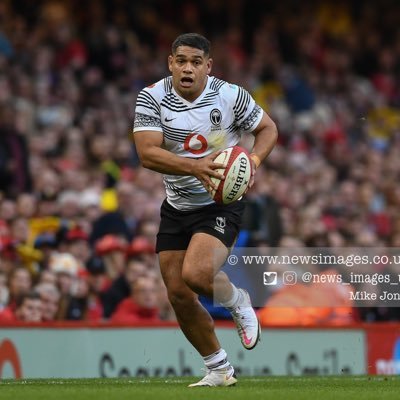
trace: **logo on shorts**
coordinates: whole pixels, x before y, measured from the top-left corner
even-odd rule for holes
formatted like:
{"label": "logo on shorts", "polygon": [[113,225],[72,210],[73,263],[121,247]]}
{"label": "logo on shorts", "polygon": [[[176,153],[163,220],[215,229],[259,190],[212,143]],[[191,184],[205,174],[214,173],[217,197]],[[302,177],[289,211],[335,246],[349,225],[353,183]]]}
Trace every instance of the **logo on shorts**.
{"label": "logo on shorts", "polygon": [[216,226],[215,224],[214,229],[218,231],[223,234],[225,233],[225,229],[226,223],[225,217],[216,217]]}

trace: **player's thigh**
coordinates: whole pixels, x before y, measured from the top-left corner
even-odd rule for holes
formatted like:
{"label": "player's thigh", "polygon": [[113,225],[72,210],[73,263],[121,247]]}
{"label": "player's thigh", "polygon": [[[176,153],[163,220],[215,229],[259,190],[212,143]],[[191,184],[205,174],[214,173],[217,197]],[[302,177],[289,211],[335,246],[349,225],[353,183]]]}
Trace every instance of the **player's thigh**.
{"label": "player's thigh", "polygon": [[172,304],[178,301],[191,298],[197,298],[194,292],[186,284],[182,277],[182,272],[186,251],[184,250],[170,250],[166,251],[160,251],[159,256],[160,270],[167,289],[169,298]]}
{"label": "player's thigh", "polygon": [[215,275],[224,263],[228,255],[229,250],[221,240],[210,234],[202,232],[198,232],[193,235],[185,255],[183,264],[182,275],[185,281],[195,282],[199,283],[205,281],[211,282],[214,278]]}
{"label": "player's thigh", "polygon": [[161,251],[159,254],[159,258],[160,270],[165,284],[167,288],[173,286],[177,282],[182,281],[182,269],[183,263],[185,256],[186,250],[168,250],[166,251]]}

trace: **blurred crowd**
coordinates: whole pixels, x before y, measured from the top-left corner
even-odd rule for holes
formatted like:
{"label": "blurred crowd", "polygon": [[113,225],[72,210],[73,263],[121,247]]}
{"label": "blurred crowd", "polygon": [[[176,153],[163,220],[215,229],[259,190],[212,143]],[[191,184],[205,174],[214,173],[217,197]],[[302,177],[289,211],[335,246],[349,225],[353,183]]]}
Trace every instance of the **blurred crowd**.
{"label": "blurred crowd", "polygon": [[[270,2],[258,0],[154,1],[104,0],[64,1],[3,0],[0,4],[0,322],[72,320],[125,322],[175,320],[158,269],[154,247],[160,207],[165,195],[161,175],[141,168],[131,140],[136,95],[144,87],[170,74],[166,62],[173,39],[182,32],[195,31],[205,35],[212,41],[213,76],[245,86],[277,123],[280,135],[278,145],[257,173],[255,185],[248,194],[245,222],[237,245],[246,246],[330,247],[365,246],[400,247],[400,7],[396,1],[350,1]],[[359,311],[359,318],[369,321],[400,319],[400,314],[392,309],[371,308]],[[250,138],[243,138],[243,146],[251,146]]]}

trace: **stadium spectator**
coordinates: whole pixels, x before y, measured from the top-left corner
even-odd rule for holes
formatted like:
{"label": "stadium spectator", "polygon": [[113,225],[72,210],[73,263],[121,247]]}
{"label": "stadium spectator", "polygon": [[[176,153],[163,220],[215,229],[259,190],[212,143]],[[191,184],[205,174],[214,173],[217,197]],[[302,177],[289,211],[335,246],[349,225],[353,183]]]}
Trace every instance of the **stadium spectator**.
{"label": "stadium spectator", "polygon": [[113,196],[115,196],[115,205],[110,206],[111,210],[105,213],[96,220],[94,222],[90,238],[90,242],[93,244],[100,239],[108,234],[123,236],[129,242],[133,237],[136,222],[132,215],[134,207],[133,197],[132,199],[134,189],[131,183],[122,181],[118,183],[115,190],[115,194],[110,192],[111,201],[113,201]]}
{"label": "stadium spectator", "polygon": [[156,268],[157,264],[157,260],[155,250],[155,243],[154,245],[155,235],[151,238],[145,237],[146,236],[137,235],[128,246],[126,250],[126,256],[128,264],[132,260],[140,259],[147,264],[148,268],[152,269]]}
{"label": "stadium spectator", "polygon": [[109,285],[109,280],[107,276],[105,267],[104,262],[101,257],[93,256],[89,258],[86,264],[86,270],[88,273],[88,277],[87,277],[91,292],[100,296],[101,292],[105,290]]}
{"label": "stadium spectator", "polygon": [[7,275],[2,271],[0,271],[0,312],[6,307],[9,301],[9,290],[7,284]]}
{"label": "stadium spectator", "polygon": [[40,283],[34,287],[34,291],[38,293],[40,297],[42,304],[42,320],[48,322],[56,320],[59,312],[60,293],[58,289],[55,284],[49,283]]}
{"label": "stadium spectator", "polygon": [[127,244],[125,240],[122,237],[110,234],[105,236],[96,243],[95,249],[96,255],[101,256],[104,262],[107,274],[110,280],[113,280],[119,277],[123,273],[125,266],[125,255]]}
{"label": "stadium spectator", "polygon": [[84,268],[91,255],[91,250],[88,241],[89,238],[87,233],[81,228],[77,226],[77,227],[71,229],[67,232],[65,236],[65,240],[66,246],[65,251],[73,255],[81,265],[81,268]]}
{"label": "stadium spectator", "polygon": [[[112,314],[118,305],[124,298],[128,297],[131,292],[131,287],[133,283],[140,276],[144,275],[148,271],[148,266],[139,258],[133,258],[126,262],[126,264],[120,272],[120,274],[112,279],[113,276],[109,274],[109,285],[106,289],[102,291],[100,295],[104,310],[104,317],[109,318]],[[125,258],[123,258],[123,263],[125,264]],[[125,257],[124,253],[121,254]]]}
{"label": "stadium spectator", "polygon": [[156,280],[152,277],[140,276],[131,284],[131,295],[120,303],[111,317],[111,322],[137,323],[140,322],[154,322],[161,321],[159,314],[158,303],[158,286]]}
{"label": "stadium spectator", "polygon": [[15,312],[15,316],[17,321],[28,322],[41,322],[43,317],[42,312],[42,304],[40,296],[37,292],[33,291],[27,293],[23,295],[17,300]]}
{"label": "stadium spectator", "polygon": [[32,288],[32,279],[31,275],[28,270],[22,267],[16,267],[11,273],[9,277],[8,285],[9,289],[9,307],[14,310],[16,307],[16,303],[19,298],[24,295],[30,292]]}
{"label": "stadium spectator", "polygon": [[0,185],[0,190],[5,192],[8,196],[15,196],[22,192],[30,192],[32,185],[29,169],[29,156],[27,138],[19,133],[17,129],[15,104],[2,104],[0,106]]}
{"label": "stadium spectator", "polygon": [[42,304],[40,296],[37,292],[31,291],[20,295],[15,304],[15,309],[8,307],[0,313],[0,323],[27,322],[33,322],[35,323],[42,322]]}
{"label": "stadium spectator", "polygon": [[80,270],[78,275],[73,282],[70,293],[61,310],[61,319],[73,320],[101,321],[103,314],[103,307],[98,295],[95,292],[91,291],[91,287],[88,280],[88,273],[84,270]]}
{"label": "stadium spectator", "polygon": [[38,283],[39,284],[43,283],[50,284],[57,286],[57,276],[55,272],[48,270],[42,270],[39,276]]}

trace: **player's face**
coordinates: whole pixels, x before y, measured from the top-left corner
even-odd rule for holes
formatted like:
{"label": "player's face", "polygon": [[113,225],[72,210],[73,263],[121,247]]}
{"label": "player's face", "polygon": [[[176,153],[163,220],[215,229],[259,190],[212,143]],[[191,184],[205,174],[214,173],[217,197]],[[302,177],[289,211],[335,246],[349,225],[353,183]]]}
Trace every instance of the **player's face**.
{"label": "player's face", "polygon": [[172,74],[173,85],[175,90],[180,96],[189,101],[193,101],[201,94],[205,87],[207,80],[207,75],[210,73],[212,64],[212,59],[205,55],[203,50],[198,49],[187,46],[179,46],[177,49],[175,54],[169,56],[168,61],[169,69]]}

